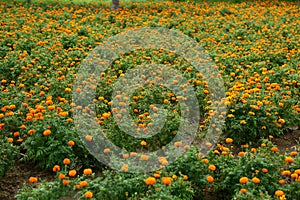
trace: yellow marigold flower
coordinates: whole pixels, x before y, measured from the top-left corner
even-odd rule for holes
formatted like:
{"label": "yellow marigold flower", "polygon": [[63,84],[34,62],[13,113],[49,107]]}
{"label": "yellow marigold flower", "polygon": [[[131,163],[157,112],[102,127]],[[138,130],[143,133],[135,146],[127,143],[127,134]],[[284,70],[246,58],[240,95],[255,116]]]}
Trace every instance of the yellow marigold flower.
{"label": "yellow marigold flower", "polygon": [[140,144],[143,146],[146,146],[147,144],[147,142],[143,140],[142,140]]}

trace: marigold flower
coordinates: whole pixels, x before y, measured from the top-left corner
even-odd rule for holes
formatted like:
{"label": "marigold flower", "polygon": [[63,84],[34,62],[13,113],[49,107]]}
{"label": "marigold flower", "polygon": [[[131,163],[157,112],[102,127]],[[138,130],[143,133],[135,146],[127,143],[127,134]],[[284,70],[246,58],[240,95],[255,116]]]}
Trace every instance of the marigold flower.
{"label": "marigold flower", "polygon": [[153,177],[149,177],[145,179],[145,183],[148,185],[154,185],[156,183],[156,179]]}
{"label": "marigold flower", "polygon": [[86,198],[92,198],[93,197],[93,193],[89,191],[86,191],[88,192],[84,192],[86,193],[84,194]]}
{"label": "marigold flower", "polygon": [[154,175],[152,175],[156,178],[159,178],[160,176],[160,174],[158,173],[154,173]]}
{"label": "marigold flower", "polygon": [[53,172],[59,172],[60,170],[60,166],[58,165],[54,165],[53,170],[52,168]]}
{"label": "marigold flower", "polygon": [[75,144],[76,143],[72,140],[68,141],[68,143],[69,146],[74,146]]}
{"label": "marigold flower", "polygon": [[110,151],[110,149],[108,148],[106,148],[102,151],[105,153],[109,153]]}
{"label": "marigold flower", "polygon": [[6,140],[10,143],[14,142],[13,141],[13,138],[9,138]]}
{"label": "marigold flower", "polygon": [[59,179],[63,179],[67,177],[63,174],[61,172],[58,176]]}
{"label": "marigold flower", "polygon": [[260,183],[260,179],[256,177],[254,177],[253,179],[252,177],[252,182],[256,184],[259,184]]}
{"label": "marigold flower", "polygon": [[93,139],[94,138],[90,135],[86,135],[85,137],[86,141],[87,141],[91,142]]}
{"label": "marigold flower", "polygon": [[294,173],[292,175],[291,173],[291,178],[296,179],[298,178],[298,174]]}
{"label": "marigold flower", "polygon": [[174,146],[179,147],[183,146],[182,145],[182,142],[174,142]]}
{"label": "marigold flower", "polygon": [[68,185],[69,184],[69,180],[63,180],[63,184],[66,185]]}
{"label": "marigold flower", "polygon": [[51,131],[48,129],[44,131],[43,134],[45,136],[47,136],[51,134]]}
{"label": "marigold flower", "polygon": [[274,152],[279,152],[279,149],[277,147],[273,147],[270,149]]}
{"label": "marigold flower", "polygon": [[275,193],[276,196],[279,197],[283,196],[284,194],[285,193],[281,190],[276,190]]}
{"label": "marigold flower", "polygon": [[214,182],[214,178],[211,176],[207,176],[206,178],[207,182],[211,183]]}
{"label": "marigold flower", "polygon": [[127,172],[128,172],[128,165],[127,164],[123,164],[121,168],[122,171]]}
{"label": "marigold flower", "polygon": [[267,173],[268,171],[268,169],[266,168],[262,168],[262,172]]}
{"label": "marigold flower", "polygon": [[290,156],[294,156],[293,157],[298,155],[298,152],[296,151],[292,151],[291,153],[290,151]]}
{"label": "marigold flower", "polygon": [[215,165],[209,165],[208,169],[212,171],[215,171],[216,169]]}
{"label": "marigold flower", "polygon": [[79,187],[83,187],[88,186],[88,182],[86,181],[81,181],[79,185],[81,186]]}
{"label": "marigold flower", "polygon": [[184,175],[183,178],[183,180],[186,180],[184,181],[188,180],[188,176],[186,175]]}
{"label": "marigold flower", "polygon": [[140,144],[143,146],[146,146],[147,144],[147,142],[143,140],[142,140]]}
{"label": "marigold flower", "polygon": [[146,155],[141,155],[141,160],[147,161],[148,160],[148,156]]}
{"label": "marigold flower", "polygon": [[291,163],[295,160],[291,157],[286,157],[285,160],[285,162],[290,163]]}
{"label": "marigold flower", "polygon": [[239,151],[238,156],[242,157],[246,155],[246,153],[244,152],[240,152]]}
{"label": "marigold flower", "polygon": [[68,174],[71,178],[72,177],[76,176],[76,172],[77,174],[76,170],[70,170]]}
{"label": "marigold flower", "polygon": [[162,177],[161,182],[162,180],[162,184],[163,182],[166,186],[167,185],[171,184],[172,180],[172,178],[170,177]]}
{"label": "marigold flower", "polygon": [[137,156],[137,152],[130,152],[130,156],[133,157]]}
{"label": "marigold flower", "polygon": [[202,162],[205,164],[208,164],[209,162],[209,160],[205,158],[203,160],[202,158]]}
{"label": "marigold flower", "polygon": [[282,179],[277,182],[280,184],[284,184],[285,182],[286,181]]}
{"label": "marigold flower", "polygon": [[239,190],[241,191],[240,192],[245,194],[247,191],[247,189],[243,188]]}
{"label": "marigold flower", "polygon": [[289,170],[285,170],[281,172],[282,175],[289,176],[291,175],[291,172]]}
{"label": "marigold flower", "polygon": [[38,182],[38,178],[36,177],[30,177],[29,180],[29,182],[33,183],[37,183]]}
{"label": "marigold flower", "polygon": [[92,173],[92,169],[88,168],[86,169],[84,169],[83,173],[86,175],[91,175]]}
{"label": "marigold flower", "polygon": [[239,182],[242,184],[246,184],[247,183],[249,179],[247,177],[244,177],[240,178]]}
{"label": "marigold flower", "polygon": [[233,139],[231,138],[226,138],[225,142],[228,144],[232,143],[233,141]]}
{"label": "marigold flower", "polygon": [[70,159],[66,158],[63,160],[63,164],[67,165],[70,164]]}

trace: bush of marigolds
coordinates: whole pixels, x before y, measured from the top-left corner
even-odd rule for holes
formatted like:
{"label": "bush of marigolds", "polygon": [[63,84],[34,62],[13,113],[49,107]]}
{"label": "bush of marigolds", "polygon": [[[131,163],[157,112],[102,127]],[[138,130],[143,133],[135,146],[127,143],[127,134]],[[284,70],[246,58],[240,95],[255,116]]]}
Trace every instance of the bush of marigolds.
{"label": "bush of marigolds", "polygon": [[[300,199],[300,163],[297,146],[294,151],[281,152],[272,141],[273,137],[281,136],[299,125],[300,63],[300,40],[299,5],[295,2],[269,1],[251,1],[235,3],[223,2],[164,2],[124,3],[118,11],[112,11],[109,6],[97,3],[83,4],[71,4],[53,2],[28,4],[22,1],[0,2],[1,29],[0,44],[0,176],[4,175],[14,164],[15,160],[34,161],[43,169],[53,171],[54,181],[50,182],[44,181],[42,177],[28,177],[31,184],[23,187],[16,196],[17,199],[58,199],[67,195],[77,199],[183,199],[202,198],[204,194],[214,193],[222,199]],[[93,136],[88,135],[83,142],[76,133],[73,115],[74,111],[91,112],[71,101],[74,90],[73,85],[82,62],[94,48],[109,38],[124,31],[139,27],[161,27],[179,31],[198,42],[213,61],[222,76],[226,92],[225,104],[227,108],[226,118],[222,137],[217,145],[205,144],[212,149],[204,155],[196,145],[186,146],[184,154],[172,163],[164,162],[165,167],[154,172],[137,174],[128,172],[128,166],[122,166],[121,173],[109,169],[94,158],[85,147],[86,142],[92,141]],[[208,130],[211,117],[215,113],[210,109],[211,99],[208,89],[208,82],[192,65],[178,55],[162,49],[141,49],[122,55],[112,63],[110,67],[100,74],[101,79],[96,87],[95,106],[96,120],[105,132],[105,136],[116,145],[134,153],[142,151],[154,151],[172,141],[180,122],[180,108],[177,97],[171,90],[155,85],[139,88],[130,99],[130,114],[137,125],[137,131],[146,133],[153,124],[152,114],[158,110],[157,103],[166,111],[166,121],[159,135],[137,139],[123,132],[114,121],[113,114],[121,116],[118,110],[112,107],[112,99],[113,87],[119,79],[136,66],[156,63],[166,65],[175,69],[191,84],[199,101],[200,116],[201,120],[198,131],[195,135],[200,138]],[[176,141],[174,148],[181,146],[181,141]],[[103,153],[109,153],[109,148]]]}

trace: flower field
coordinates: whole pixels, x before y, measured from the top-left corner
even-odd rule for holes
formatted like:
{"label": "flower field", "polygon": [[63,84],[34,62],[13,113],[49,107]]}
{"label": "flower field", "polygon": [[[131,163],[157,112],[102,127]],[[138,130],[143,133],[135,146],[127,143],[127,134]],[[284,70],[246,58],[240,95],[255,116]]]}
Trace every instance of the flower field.
{"label": "flower field", "polygon": [[[217,194],[220,199],[279,199],[300,200],[300,176],[299,137],[286,152],[275,145],[274,140],[298,128],[300,123],[300,7],[296,2],[274,1],[250,1],[240,3],[218,2],[157,2],[123,3],[118,11],[113,11],[105,4],[96,3],[82,4],[49,2],[29,3],[9,1],[0,3],[0,106],[0,177],[4,178],[9,171],[15,167],[15,163],[28,162],[38,166],[40,170],[53,173],[53,180],[47,181],[38,176],[31,176],[14,197],[0,192],[0,199],[22,199],[54,200],[62,198],[79,199],[203,199],[212,194]],[[81,65],[94,48],[111,38],[125,31],[144,27],[161,27],[182,33],[201,45],[214,64],[224,82],[226,112],[214,113],[210,84],[205,75],[199,72],[186,60],[173,52],[162,49],[138,49],[122,55],[113,61],[108,69],[94,76],[99,77],[99,82],[89,89],[97,91],[93,100],[95,110],[82,106],[73,101],[74,94],[82,93],[83,87],[74,86]],[[129,101],[129,113],[135,125],[133,131],[146,137],[136,138],[122,130],[115,121],[125,115],[123,110],[115,107],[112,98],[114,85],[137,65],[148,65],[153,63],[174,69],[185,78],[197,97],[200,116],[197,131],[191,133],[195,138],[194,144],[186,145],[184,140],[173,142],[181,123],[180,102],[188,102],[186,96],[178,96],[170,89],[151,83],[139,88],[129,97],[120,94],[116,95],[119,107]],[[89,133],[81,137],[76,132],[74,115],[78,112],[93,114],[97,123],[104,131],[105,137],[124,150],[118,157],[126,161],[134,157],[142,163],[151,160],[145,153],[163,149],[170,143],[173,149],[183,148],[184,154],[171,163],[168,156],[158,158],[160,165],[155,171],[144,173],[130,173],[131,169],[138,167],[126,162],[118,170],[114,170],[97,160],[86,147],[94,144],[98,136]],[[211,150],[205,154],[198,146],[210,128],[222,133],[216,144],[208,142],[204,145]],[[160,128],[160,134],[148,137],[150,130],[155,129],[155,119],[161,116],[160,108],[165,111],[166,121]],[[103,147],[99,153],[113,161],[118,162],[111,148]],[[210,123],[213,117],[224,121],[223,127]],[[173,77],[172,84],[178,84],[178,77]],[[126,126],[131,124],[125,121]]]}

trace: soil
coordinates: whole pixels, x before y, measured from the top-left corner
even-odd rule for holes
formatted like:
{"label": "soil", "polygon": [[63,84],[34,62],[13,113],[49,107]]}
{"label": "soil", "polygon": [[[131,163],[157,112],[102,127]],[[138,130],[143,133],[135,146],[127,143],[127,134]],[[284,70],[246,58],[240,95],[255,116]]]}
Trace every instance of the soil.
{"label": "soil", "polygon": [[54,174],[49,172],[44,171],[42,170],[33,163],[31,162],[24,162],[16,161],[15,163],[15,167],[8,172],[7,173],[5,177],[1,178],[0,179],[0,200],[12,200],[16,199],[14,197],[17,193],[19,189],[23,187],[25,185],[30,185],[29,181],[28,180],[31,176],[41,178],[44,180],[50,181],[54,180]]}
{"label": "soil", "polygon": [[[8,172],[4,178],[0,178],[0,200],[15,200],[14,196],[17,194],[18,190],[24,186],[30,184],[28,180],[31,176],[37,177],[49,181],[54,181],[54,176],[53,172],[48,172],[44,171],[37,167],[34,163],[28,162],[22,162],[16,161],[15,167]],[[282,153],[289,151],[295,150],[300,147],[300,129],[298,128],[288,133],[281,136],[282,137],[272,139]],[[215,193],[205,193],[205,200],[215,200],[220,199],[219,195]],[[69,199],[68,197],[63,199]]]}

